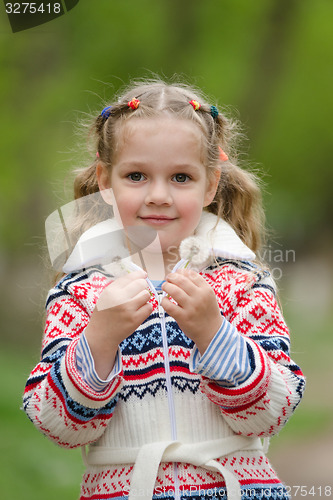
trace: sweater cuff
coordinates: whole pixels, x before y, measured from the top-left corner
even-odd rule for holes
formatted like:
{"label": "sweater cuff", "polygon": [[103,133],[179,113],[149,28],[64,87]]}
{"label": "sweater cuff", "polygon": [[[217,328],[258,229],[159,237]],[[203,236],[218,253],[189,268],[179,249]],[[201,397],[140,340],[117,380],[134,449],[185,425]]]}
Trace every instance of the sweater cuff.
{"label": "sweater cuff", "polygon": [[71,342],[67,349],[64,357],[62,358],[60,366],[61,375],[66,389],[73,400],[86,407],[95,409],[102,408],[118,394],[123,384],[122,372],[115,376],[112,381],[107,386],[104,391],[100,392],[94,391],[83,379],[77,368],[76,361],[76,347],[79,339],[76,339]]}
{"label": "sweater cuff", "polygon": [[196,346],[193,348],[189,362],[190,371],[200,374],[205,377],[218,382],[220,386],[231,387],[238,386],[246,381],[251,375],[254,369],[251,365],[247,341],[237,330],[231,323],[224,319],[220,328],[202,356]]}
{"label": "sweater cuff", "polygon": [[93,357],[87,340],[83,332],[78,341],[76,347],[76,366],[82,378],[94,391],[99,392],[104,391],[112,380],[122,372],[121,352],[119,348],[118,349],[115,361],[114,366],[108,377],[104,381],[99,377],[96,371]]}
{"label": "sweater cuff", "polygon": [[229,411],[240,411],[241,409],[249,406],[262,397],[267,391],[271,378],[271,365],[270,360],[265,352],[250,338],[245,338],[248,345],[249,352],[251,351],[252,364],[254,368],[253,372],[247,380],[237,387],[223,387],[217,383],[205,377],[202,378],[201,389],[211,401],[220,406],[224,410]]}

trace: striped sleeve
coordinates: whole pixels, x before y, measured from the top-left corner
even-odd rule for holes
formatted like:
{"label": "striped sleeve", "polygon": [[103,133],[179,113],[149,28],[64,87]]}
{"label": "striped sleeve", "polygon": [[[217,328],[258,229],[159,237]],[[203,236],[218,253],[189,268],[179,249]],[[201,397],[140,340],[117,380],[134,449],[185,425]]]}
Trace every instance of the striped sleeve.
{"label": "striped sleeve", "polygon": [[202,356],[196,346],[193,348],[190,359],[190,370],[201,375],[217,382],[222,386],[227,387],[235,387],[246,381],[251,375],[254,369],[251,365],[247,342],[245,338],[239,333],[235,327],[224,318],[221,326]]}
{"label": "striped sleeve", "polygon": [[121,373],[122,367],[120,349],[118,349],[114,366],[107,379],[103,380],[99,377],[96,371],[93,357],[87,340],[84,333],[83,333],[77,343],[76,350],[76,363],[77,369],[83,379],[94,391],[101,392],[105,390],[108,385],[112,382],[115,377]]}

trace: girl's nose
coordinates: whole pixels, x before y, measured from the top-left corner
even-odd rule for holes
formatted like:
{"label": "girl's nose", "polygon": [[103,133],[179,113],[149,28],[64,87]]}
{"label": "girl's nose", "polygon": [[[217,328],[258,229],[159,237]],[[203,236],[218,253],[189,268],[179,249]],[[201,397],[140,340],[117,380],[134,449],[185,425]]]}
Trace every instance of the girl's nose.
{"label": "girl's nose", "polygon": [[148,191],[146,195],[145,202],[146,204],[150,204],[163,205],[163,204],[170,205],[172,204],[172,198],[169,187],[167,183],[161,182],[156,182],[150,184]]}

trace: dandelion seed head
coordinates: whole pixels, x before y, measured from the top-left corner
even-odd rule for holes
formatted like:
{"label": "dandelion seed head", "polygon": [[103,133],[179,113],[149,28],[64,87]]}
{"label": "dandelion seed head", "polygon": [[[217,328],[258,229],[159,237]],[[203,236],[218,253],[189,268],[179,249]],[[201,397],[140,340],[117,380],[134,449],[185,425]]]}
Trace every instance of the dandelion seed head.
{"label": "dandelion seed head", "polygon": [[199,237],[195,236],[190,236],[182,241],[180,245],[180,255],[183,260],[188,260],[191,265],[197,266],[205,262],[209,258],[210,252],[210,248],[206,241]]}

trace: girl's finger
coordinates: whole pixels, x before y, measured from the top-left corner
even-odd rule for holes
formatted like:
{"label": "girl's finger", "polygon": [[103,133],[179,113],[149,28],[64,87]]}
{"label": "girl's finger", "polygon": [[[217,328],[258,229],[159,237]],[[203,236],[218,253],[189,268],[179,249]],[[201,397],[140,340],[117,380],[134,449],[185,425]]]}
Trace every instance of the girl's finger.
{"label": "girl's finger", "polygon": [[136,311],[149,302],[150,296],[150,294],[148,290],[146,288],[145,290],[141,290],[130,302],[131,302],[131,305],[135,311]]}
{"label": "girl's finger", "polygon": [[132,317],[137,326],[137,327],[142,324],[145,319],[152,313],[153,307],[152,303],[146,301],[133,312]]}
{"label": "girl's finger", "polygon": [[178,306],[172,302],[166,297],[163,297],[161,304],[166,313],[168,314],[177,320],[177,316],[178,316],[180,311],[182,311],[182,309]]}
{"label": "girl's finger", "polygon": [[[145,279],[136,277],[136,279],[124,280],[120,283],[116,280],[103,290],[96,304],[97,310],[106,309],[118,306],[125,303],[129,302],[141,292],[146,290],[148,295],[150,296],[148,289],[148,285]],[[142,276],[142,273],[139,275]]]}
{"label": "girl's finger", "polygon": [[188,295],[192,295],[197,291],[197,287],[194,281],[189,276],[184,274],[185,273],[181,273],[175,272],[177,273],[172,273],[168,275],[166,279],[166,283],[171,283],[176,285],[186,292]]}
{"label": "girl's finger", "polygon": [[114,283],[120,286],[125,286],[130,283],[138,279],[144,279],[148,276],[146,272],[142,270],[138,270],[130,273],[124,274],[126,275],[121,276],[112,282],[111,285]]}
{"label": "girl's finger", "polygon": [[205,286],[207,283],[205,279],[197,272],[191,269],[182,269],[175,271],[178,272],[182,275],[186,276],[189,280],[197,286],[199,286],[199,287],[203,285]]}
{"label": "girl's finger", "polygon": [[125,285],[124,290],[126,294],[127,294],[129,298],[135,297],[138,293],[144,290],[148,290],[148,285],[146,280],[141,278],[140,278],[129,282]]}
{"label": "girl's finger", "polygon": [[180,307],[185,307],[188,302],[189,298],[190,298],[188,293],[186,291],[176,284],[168,282],[164,282],[162,286],[163,291],[164,291],[176,301]]}

